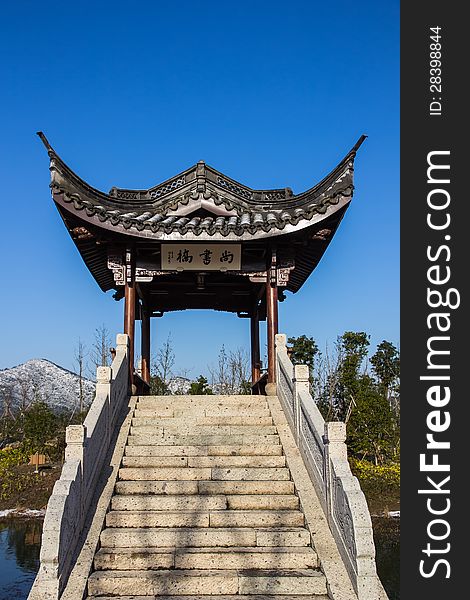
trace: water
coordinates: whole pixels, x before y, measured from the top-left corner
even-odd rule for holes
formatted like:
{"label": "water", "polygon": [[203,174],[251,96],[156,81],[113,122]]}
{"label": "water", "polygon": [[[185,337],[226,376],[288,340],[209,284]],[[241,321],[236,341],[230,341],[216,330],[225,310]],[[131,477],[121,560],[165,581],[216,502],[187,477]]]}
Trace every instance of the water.
{"label": "water", "polygon": [[0,600],[26,600],[39,567],[39,557],[41,536],[43,523],[42,519],[9,518],[0,520]]}
{"label": "water", "polygon": [[399,567],[400,561],[400,519],[383,517],[372,517],[373,522],[374,538],[376,549],[376,562],[378,574],[390,600],[399,600],[400,596],[400,583],[399,579],[400,571]]}

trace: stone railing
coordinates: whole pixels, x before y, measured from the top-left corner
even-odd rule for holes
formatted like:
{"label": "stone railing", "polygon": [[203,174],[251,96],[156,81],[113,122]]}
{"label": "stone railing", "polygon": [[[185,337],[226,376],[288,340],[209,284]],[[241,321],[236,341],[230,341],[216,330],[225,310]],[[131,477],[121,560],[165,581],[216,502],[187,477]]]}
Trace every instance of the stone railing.
{"label": "stone railing", "polygon": [[57,600],[61,595],[74,564],[88,519],[93,512],[92,502],[97,482],[103,468],[120,415],[128,399],[128,335],[118,333],[117,338],[116,354],[110,367],[97,367],[96,394],[83,425],[69,425],[66,430],[66,442],[65,459],[60,478],[55,484],[47,506],[42,536],[39,571],[27,600]]}
{"label": "stone railing", "polygon": [[302,365],[293,365],[288,356],[285,335],[280,333],[276,337],[276,388],[278,396],[326,516],[329,526],[359,599],[360,600],[378,600],[387,597],[376,572],[374,544],[371,519],[365,497],[356,478],[352,475],[347,458],[346,435],[346,425],[342,422],[325,422],[309,392],[309,367]]}

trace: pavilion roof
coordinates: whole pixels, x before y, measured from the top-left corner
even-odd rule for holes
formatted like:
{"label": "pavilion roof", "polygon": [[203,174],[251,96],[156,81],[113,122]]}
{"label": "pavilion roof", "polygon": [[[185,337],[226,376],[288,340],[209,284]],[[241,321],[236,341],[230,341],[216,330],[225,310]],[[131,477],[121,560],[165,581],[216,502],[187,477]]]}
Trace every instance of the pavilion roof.
{"label": "pavilion roof", "polygon": [[319,183],[302,193],[294,194],[290,188],[254,190],[232,179],[201,161],[187,170],[149,189],[139,190],[113,187],[108,194],[93,188],[72,171],[62,160],[49,143],[43,133],[38,134],[46,147],[50,158],[51,186],[53,197],[61,212],[65,211],[94,226],[131,237],[157,240],[214,241],[238,241],[268,238],[295,232],[319,223],[348,206],[353,194],[353,176],[355,155],[366,136],[362,136],[339,164]]}

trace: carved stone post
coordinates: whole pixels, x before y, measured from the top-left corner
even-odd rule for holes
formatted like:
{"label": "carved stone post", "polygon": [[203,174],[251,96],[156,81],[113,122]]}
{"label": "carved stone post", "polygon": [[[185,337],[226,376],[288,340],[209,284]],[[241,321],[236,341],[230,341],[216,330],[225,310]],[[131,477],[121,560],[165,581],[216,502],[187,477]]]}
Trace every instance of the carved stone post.
{"label": "carved stone post", "polygon": [[111,389],[112,372],[111,367],[99,366],[96,370],[96,378],[97,382],[96,387],[96,395],[104,395],[108,398],[107,407],[108,412],[106,422],[106,447],[108,447],[112,431],[113,425],[112,423],[115,407],[112,406]]}
{"label": "carved stone post", "polygon": [[309,380],[309,367],[306,365],[294,365],[294,414],[296,433],[296,440],[298,444],[300,444],[301,418],[301,403],[299,397],[299,392],[304,392],[308,394],[310,385]]}
{"label": "carved stone post", "polygon": [[324,466],[325,470],[324,481],[325,479],[325,487],[327,514],[328,521],[330,522],[333,512],[333,485],[334,485],[330,462],[332,458],[337,458],[343,461],[347,461],[347,447],[345,443],[346,439],[346,424],[342,422],[326,422],[324,432],[325,456]]}
{"label": "carved stone post", "polygon": [[79,461],[81,466],[80,472],[81,476],[80,487],[80,513],[79,518],[81,523],[83,518],[84,510],[84,492],[87,474],[87,465],[84,464],[84,450],[86,438],[86,427],[82,424],[75,425],[70,425],[66,427],[65,438],[66,443],[65,454],[65,462],[72,461]]}
{"label": "carved stone post", "polygon": [[130,385],[132,390],[134,369],[134,350],[135,328],[135,306],[136,300],[135,277],[135,260],[132,252],[129,248],[126,252],[125,290],[124,324],[124,333],[129,336],[129,357],[128,355]]}

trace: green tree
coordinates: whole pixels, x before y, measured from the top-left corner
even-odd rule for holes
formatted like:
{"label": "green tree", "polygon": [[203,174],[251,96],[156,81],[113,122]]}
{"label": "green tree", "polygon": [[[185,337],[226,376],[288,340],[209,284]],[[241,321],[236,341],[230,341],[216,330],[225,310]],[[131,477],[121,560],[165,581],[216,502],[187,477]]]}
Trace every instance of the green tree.
{"label": "green tree", "polygon": [[213,395],[212,389],[208,385],[208,381],[204,376],[200,375],[196,382],[192,382],[188,393],[191,395]]}
{"label": "green tree", "polygon": [[387,460],[397,458],[396,453],[399,441],[399,432],[396,428],[394,414],[387,399],[372,379],[367,375],[363,375],[357,380],[353,406],[347,429],[348,433],[347,443],[351,452],[359,457],[372,459],[375,464],[384,464]]}
{"label": "green tree", "polygon": [[348,422],[348,445],[352,455],[371,460],[377,464],[383,464],[390,460],[397,460],[399,456],[399,410],[395,409],[394,401],[399,403],[399,355],[397,349],[389,342],[383,341],[377,348],[376,352],[370,360],[374,377],[368,374],[365,368],[369,345],[369,335],[365,332],[347,331],[338,337],[335,346],[335,352],[331,355],[327,349],[325,355],[321,355],[313,338],[304,335],[297,338],[289,338],[291,359],[294,364],[307,364],[310,370],[312,384],[312,393],[325,420],[339,420]]}
{"label": "green tree", "polygon": [[383,340],[377,347],[375,354],[371,357],[370,361],[372,368],[387,399],[392,406],[392,408],[399,393],[400,361],[399,353],[396,347],[390,342]]}
{"label": "green tree", "polygon": [[367,350],[369,345],[369,335],[364,332],[354,332],[348,331],[339,337],[336,344],[338,357],[336,371],[333,375],[334,379],[332,403],[335,411],[336,419],[346,421],[352,404],[355,400],[359,392],[361,377],[360,371],[364,360],[367,354]]}
{"label": "green tree", "polygon": [[38,452],[46,453],[46,442],[53,438],[57,432],[58,426],[58,419],[45,402],[34,402],[25,414],[24,423],[24,445],[31,453]]}
{"label": "green tree", "polygon": [[158,396],[165,395],[169,395],[169,390],[168,386],[157,374],[153,374],[150,378],[150,394]]}
{"label": "green tree", "polygon": [[302,336],[288,338],[288,342],[291,346],[289,352],[290,359],[294,365],[307,365],[309,368],[311,382],[313,382],[314,376],[314,371],[316,358],[320,355],[319,349],[313,337],[308,337],[305,335],[300,335]]}

